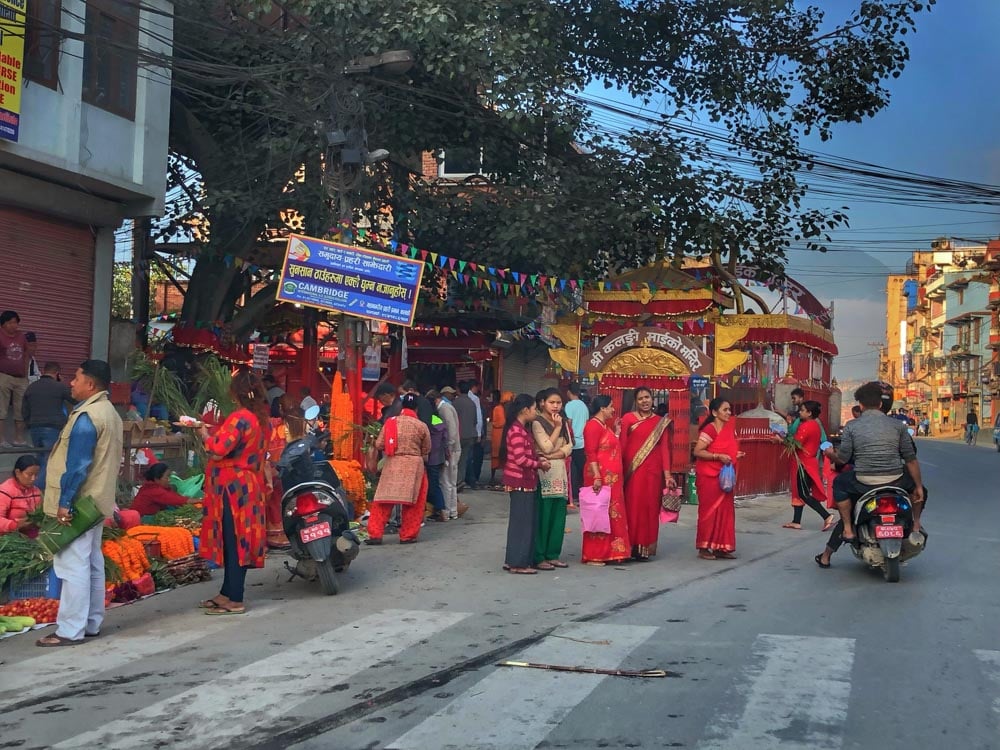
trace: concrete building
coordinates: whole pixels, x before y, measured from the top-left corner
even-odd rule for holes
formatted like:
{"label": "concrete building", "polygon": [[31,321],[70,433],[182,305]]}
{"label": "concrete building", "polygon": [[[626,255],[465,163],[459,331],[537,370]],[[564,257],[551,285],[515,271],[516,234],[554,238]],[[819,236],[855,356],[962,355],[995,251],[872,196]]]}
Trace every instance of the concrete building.
{"label": "concrete building", "polygon": [[114,232],[127,218],[162,215],[164,199],[170,102],[170,72],[167,64],[172,48],[172,4],[166,0],[33,0],[12,22],[25,25],[23,58],[16,67],[18,95],[16,125],[0,132],[0,237],[4,274],[2,307],[19,312],[22,329],[38,335],[38,361],[56,360],[67,373],[86,357],[108,357]]}
{"label": "concrete building", "polygon": [[914,332],[908,326],[908,298],[904,293],[909,282],[915,288],[916,276],[906,274],[890,274],[887,278],[886,297],[887,301],[886,346],[880,357],[880,375],[886,381],[892,384],[897,391],[905,390],[908,375],[912,368],[911,344]]}

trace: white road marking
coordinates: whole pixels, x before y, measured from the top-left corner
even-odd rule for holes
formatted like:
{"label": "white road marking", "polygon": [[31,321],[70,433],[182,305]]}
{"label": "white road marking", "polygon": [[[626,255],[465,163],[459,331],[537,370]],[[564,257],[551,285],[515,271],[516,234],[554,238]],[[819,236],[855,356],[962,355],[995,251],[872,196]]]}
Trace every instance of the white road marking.
{"label": "white road marking", "polygon": [[854,656],[854,639],[761,634],[755,641],[753,664],[746,669],[737,690],[747,698],[741,715],[723,719],[707,730],[707,739],[698,745],[699,750],[838,750],[842,746],[851,686],[850,680]]}
{"label": "white road marking", "polygon": [[[984,650],[975,650],[975,654],[984,667],[984,672],[989,679],[998,687],[1000,687],[1000,651]],[[1000,695],[993,700],[993,711],[1000,717]]]}
{"label": "white road marking", "polygon": [[[600,675],[546,671],[532,669],[499,667],[445,707],[387,746],[391,750],[520,750],[534,747],[606,678]],[[518,654],[513,660],[614,669],[618,667],[626,656],[656,632],[657,627],[610,625],[587,623],[568,626],[559,630],[557,634],[580,640],[549,637]],[[586,644],[578,640],[604,641],[609,640],[611,644]]]}
{"label": "white road marking", "polygon": [[218,748],[252,733],[256,727],[267,726],[287,717],[296,706],[317,696],[320,690],[347,681],[354,675],[469,617],[470,613],[405,610],[385,610],[341,627],[243,667],[229,674],[156,703],[95,730],[78,735],[57,744],[53,748],[100,748],[108,750],[142,747],[182,747],[186,750]]}
{"label": "white road marking", "polygon": [[71,683],[85,680],[99,674],[119,668],[149,656],[173,650],[183,645],[235,626],[239,619],[255,618],[271,614],[276,607],[254,607],[242,618],[201,618],[199,627],[195,630],[186,627],[191,618],[170,618],[162,622],[160,627],[140,633],[125,632],[112,638],[102,639],[79,646],[51,649],[38,656],[16,663],[16,670],[7,668],[0,683],[0,704],[31,699]]}

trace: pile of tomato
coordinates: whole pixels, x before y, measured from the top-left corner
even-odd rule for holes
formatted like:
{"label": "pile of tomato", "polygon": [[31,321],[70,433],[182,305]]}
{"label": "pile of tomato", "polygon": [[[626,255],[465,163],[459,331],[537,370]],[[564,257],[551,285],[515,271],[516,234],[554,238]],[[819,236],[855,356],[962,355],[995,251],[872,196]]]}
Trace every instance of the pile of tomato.
{"label": "pile of tomato", "polygon": [[0,607],[0,616],[24,616],[34,618],[37,624],[44,624],[56,622],[59,605],[59,599],[39,598],[30,598],[13,601]]}

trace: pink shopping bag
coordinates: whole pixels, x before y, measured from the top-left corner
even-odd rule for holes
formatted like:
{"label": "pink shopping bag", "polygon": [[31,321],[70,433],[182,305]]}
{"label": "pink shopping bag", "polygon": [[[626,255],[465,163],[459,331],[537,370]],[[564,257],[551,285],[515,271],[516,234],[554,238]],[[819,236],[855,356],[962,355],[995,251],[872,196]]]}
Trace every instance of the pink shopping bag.
{"label": "pink shopping bag", "polygon": [[611,533],[609,509],[611,493],[611,488],[603,485],[599,492],[595,493],[592,486],[585,486],[580,489],[579,499],[581,524],[584,532],[599,533]]}

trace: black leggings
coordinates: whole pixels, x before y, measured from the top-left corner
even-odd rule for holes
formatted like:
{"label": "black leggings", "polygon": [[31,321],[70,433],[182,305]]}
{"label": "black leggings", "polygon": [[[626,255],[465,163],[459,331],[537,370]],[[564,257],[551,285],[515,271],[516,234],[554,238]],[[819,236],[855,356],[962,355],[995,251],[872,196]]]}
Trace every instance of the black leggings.
{"label": "black leggings", "polygon": [[810,496],[801,498],[806,506],[793,506],[793,523],[801,523],[804,507],[807,506],[816,512],[825,520],[832,514],[816,499]]}
{"label": "black leggings", "polygon": [[224,577],[220,593],[234,603],[242,603],[244,599],[244,590],[247,567],[239,566],[238,544],[236,536],[234,520],[230,508],[228,496],[224,495],[222,499],[223,505],[223,521],[222,525],[224,568]]}

